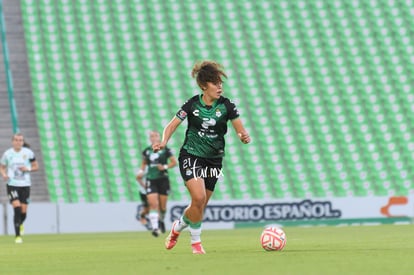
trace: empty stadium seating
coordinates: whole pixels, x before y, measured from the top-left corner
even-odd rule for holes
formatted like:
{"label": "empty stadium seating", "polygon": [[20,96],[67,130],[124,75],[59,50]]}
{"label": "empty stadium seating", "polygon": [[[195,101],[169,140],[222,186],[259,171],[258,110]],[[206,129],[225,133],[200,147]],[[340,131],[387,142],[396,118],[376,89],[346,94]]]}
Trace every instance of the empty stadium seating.
{"label": "empty stadium seating", "polygon": [[[407,194],[414,186],[414,140],[413,136],[414,98],[413,47],[414,1],[373,0],[263,1],[214,0],[210,1],[68,0],[56,1],[21,0],[34,98],[51,199],[62,202],[138,201],[135,173],[140,164],[140,153],[148,144],[148,130],[162,129],[186,99],[199,91],[189,73],[195,60],[214,59],[223,64],[229,77],[225,84],[225,94],[236,102],[254,142],[247,146],[241,144],[230,127],[227,139],[227,152],[223,177],[216,190],[215,199],[232,199],[329,197]],[[172,186],[171,200],[189,199],[177,168],[170,171]],[[178,154],[185,128],[184,122],[168,145]]]}

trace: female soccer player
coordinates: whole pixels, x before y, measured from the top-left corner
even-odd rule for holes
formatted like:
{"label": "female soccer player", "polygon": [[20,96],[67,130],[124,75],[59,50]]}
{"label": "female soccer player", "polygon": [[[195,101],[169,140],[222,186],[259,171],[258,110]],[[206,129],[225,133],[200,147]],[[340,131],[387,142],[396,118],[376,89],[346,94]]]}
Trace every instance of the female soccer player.
{"label": "female soccer player", "polygon": [[7,191],[10,202],[14,210],[15,242],[18,243],[23,243],[21,236],[23,229],[23,223],[26,218],[28,203],[30,196],[30,189],[31,183],[30,172],[37,171],[38,169],[38,164],[35,158],[33,151],[29,149],[24,140],[23,134],[17,133],[12,136],[12,148],[5,151],[0,161],[0,172],[4,180],[7,180]]}
{"label": "female soccer player", "polygon": [[[160,133],[156,131],[150,131],[150,138],[151,146],[149,146],[144,150],[142,155],[143,157],[140,171],[146,171],[146,192],[149,205],[149,219],[151,224],[153,236],[158,237],[160,232],[165,233],[164,217],[166,212],[168,195],[170,191],[170,184],[168,176],[168,169],[169,169],[177,165],[177,161],[169,148],[165,146],[161,149],[154,152],[152,148],[153,145],[160,142]],[[137,175],[137,179],[141,180],[145,173],[142,172]]]}
{"label": "female soccer player", "polygon": [[202,91],[202,94],[196,95],[185,102],[172,120],[166,126],[163,133],[162,141],[153,145],[154,151],[162,150],[167,144],[172,135],[184,119],[188,117],[188,126],[179,157],[179,164],[181,175],[191,196],[191,203],[185,210],[180,219],[174,222],[165,244],[167,249],[171,249],[176,245],[178,236],[183,229],[189,226],[191,237],[192,250],[194,254],[206,254],[201,244],[201,226],[204,210],[214,190],[216,183],[221,172],[225,143],[224,137],[227,131],[227,122],[230,120],[241,142],[248,143],[252,140],[244,127],[235,104],[227,98],[222,96],[223,90],[223,84],[222,77],[227,77],[221,65],[213,61],[204,61],[195,64],[191,74]]}

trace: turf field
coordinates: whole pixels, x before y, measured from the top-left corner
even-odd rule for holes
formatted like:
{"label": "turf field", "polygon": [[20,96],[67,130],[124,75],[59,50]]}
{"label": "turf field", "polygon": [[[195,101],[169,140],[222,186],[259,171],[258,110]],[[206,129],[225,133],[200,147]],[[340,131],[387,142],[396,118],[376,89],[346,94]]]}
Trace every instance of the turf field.
{"label": "turf field", "polygon": [[287,235],[287,244],[283,252],[265,252],[259,245],[260,228],[216,231],[203,231],[203,241],[207,255],[192,255],[189,243],[189,233],[184,231],[177,246],[171,251],[165,250],[163,244],[164,238],[154,238],[147,232],[100,234],[31,235],[24,236],[24,244],[16,245],[12,236],[0,236],[0,274],[78,274],[112,274],[120,275],[127,274],[219,274],[389,274],[414,274],[414,225],[383,225],[377,226],[328,227],[312,227],[306,228],[290,227],[284,228]]}

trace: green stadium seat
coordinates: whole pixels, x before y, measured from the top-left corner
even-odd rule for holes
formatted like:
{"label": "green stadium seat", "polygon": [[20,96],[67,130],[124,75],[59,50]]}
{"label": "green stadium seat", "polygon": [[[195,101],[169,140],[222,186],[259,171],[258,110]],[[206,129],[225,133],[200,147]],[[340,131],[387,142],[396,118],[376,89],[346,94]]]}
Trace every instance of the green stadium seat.
{"label": "green stadium seat", "polygon": [[[41,140],[56,139],[59,155],[44,155],[49,189],[53,201],[73,202],[90,201],[121,201],[138,199],[134,174],[140,163],[140,153],[148,142],[147,132],[152,129],[161,130],[187,98],[200,91],[188,74],[195,60],[216,59],[225,65],[229,78],[225,85],[225,95],[238,100],[237,105],[254,141],[247,147],[241,144],[229,129],[224,179],[218,186],[215,198],[219,200],[237,199],[333,197],[408,194],[413,187],[414,144],[410,130],[410,119],[414,113],[412,88],[413,76],[413,49],[410,43],[413,4],[409,1],[357,1],[311,2],[266,1],[255,3],[234,1],[172,2],[167,5],[161,1],[148,2],[123,0],[63,2],[22,0],[22,11],[36,112]],[[171,200],[188,200],[188,194],[178,171],[172,170],[170,174],[172,185]],[[183,124],[168,145],[178,154],[185,128]],[[78,172],[68,175],[65,165]],[[42,142],[43,152],[49,148],[47,142]]]}

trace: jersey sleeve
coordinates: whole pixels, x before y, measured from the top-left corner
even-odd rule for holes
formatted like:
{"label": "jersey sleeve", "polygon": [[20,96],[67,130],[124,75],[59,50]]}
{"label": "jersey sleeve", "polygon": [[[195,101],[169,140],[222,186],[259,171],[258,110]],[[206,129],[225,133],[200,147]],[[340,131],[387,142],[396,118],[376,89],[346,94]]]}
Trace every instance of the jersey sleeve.
{"label": "jersey sleeve", "polygon": [[176,117],[180,119],[182,122],[187,117],[190,112],[192,103],[192,102],[191,98],[190,100],[186,101],[181,107],[176,114]]}
{"label": "jersey sleeve", "polygon": [[34,153],[31,149],[29,152],[29,161],[32,162],[36,161],[36,158]]}
{"label": "jersey sleeve", "polygon": [[142,150],[142,155],[141,153],[142,159],[146,162],[148,162],[147,157],[147,149],[148,151],[147,147],[143,152]]}
{"label": "jersey sleeve", "polygon": [[226,100],[225,103],[227,110],[228,114],[228,118],[229,120],[233,120],[239,117],[240,115],[238,110],[236,106],[232,101],[228,100]]}

